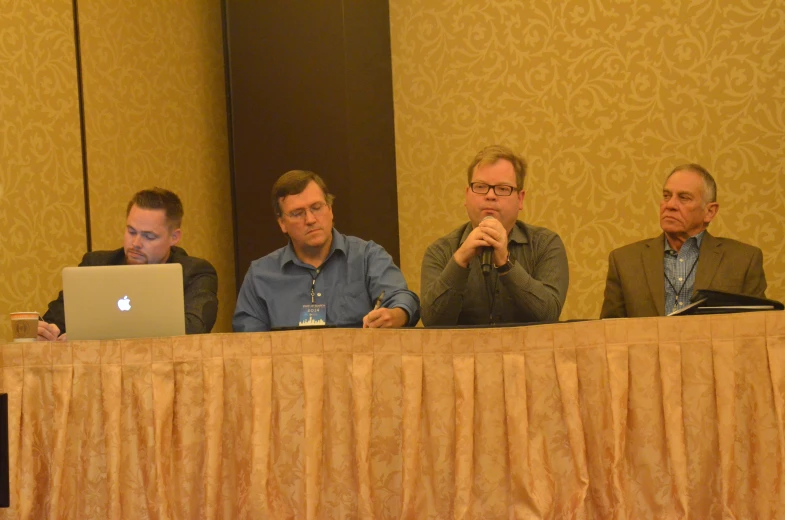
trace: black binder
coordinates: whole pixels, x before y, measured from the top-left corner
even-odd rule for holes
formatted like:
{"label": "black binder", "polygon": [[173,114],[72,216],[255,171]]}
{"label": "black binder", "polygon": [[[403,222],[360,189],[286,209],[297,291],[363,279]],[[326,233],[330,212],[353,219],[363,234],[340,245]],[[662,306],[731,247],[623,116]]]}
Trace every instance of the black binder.
{"label": "black binder", "polygon": [[669,314],[669,316],[682,315],[695,315],[716,314],[750,312],[772,310],[785,310],[785,306],[779,301],[745,295],[713,290],[697,290],[694,296],[692,303],[684,308]]}

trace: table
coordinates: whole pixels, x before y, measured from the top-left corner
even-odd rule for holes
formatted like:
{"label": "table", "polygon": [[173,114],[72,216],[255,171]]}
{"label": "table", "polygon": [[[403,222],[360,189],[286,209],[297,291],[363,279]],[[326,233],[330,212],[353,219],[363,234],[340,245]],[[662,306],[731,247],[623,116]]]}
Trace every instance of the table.
{"label": "table", "polygon": [[0,518],[153,518],[160,519],[225,518],[590,518],[613,519],[682,518],[784,518],[785,510],[785,312],[766,312],[734,315],[592,321],[497,329],[315,330],[111,341],[10,344],[3,345],[0,391],[8,393],[12,508],[0,512]]}

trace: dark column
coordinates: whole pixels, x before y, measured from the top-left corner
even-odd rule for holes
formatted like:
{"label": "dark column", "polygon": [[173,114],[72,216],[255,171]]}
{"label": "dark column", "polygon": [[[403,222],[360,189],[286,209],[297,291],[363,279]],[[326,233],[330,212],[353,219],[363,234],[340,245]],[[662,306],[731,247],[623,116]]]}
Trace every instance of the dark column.
{"label": "dark column", "polygon": [[265,255],[287,243],[273,216],[269,194],[276,177],[291,169],[313,170],[324,178],[336,199],[334,207],[335,227],[343,233],[380,243],[399,264],[399,248],[388,3],[384,2],[351,2],[343,0],[290,1],[268,0],[261,2],[225,0],[225,17],[233,164],[233,183],[238,281],[242,280],[251,261]]}

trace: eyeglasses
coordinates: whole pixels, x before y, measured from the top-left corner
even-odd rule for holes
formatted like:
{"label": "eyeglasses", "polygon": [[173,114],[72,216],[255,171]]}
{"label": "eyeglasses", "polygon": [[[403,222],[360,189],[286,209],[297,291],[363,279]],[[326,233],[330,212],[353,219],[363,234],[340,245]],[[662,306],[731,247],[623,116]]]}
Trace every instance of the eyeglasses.
{"label": "eyeglasses", "polygon": [[325,202],[319,202],[312,205],[308,208],[302,208],[283,214],[287,217],[292,220],[305,220],[307,212],[308,210],[314,217],[321,216],[325,212],[328,206]]}
{"label": "eyeglasses", "polygon": [[472,192],[479,194],[486,194],[492,189],[497,196],[509,196],[517,189],[513,186],[505,185],[491,185],[484,183],[478,182],[474,182],[469,184]]}

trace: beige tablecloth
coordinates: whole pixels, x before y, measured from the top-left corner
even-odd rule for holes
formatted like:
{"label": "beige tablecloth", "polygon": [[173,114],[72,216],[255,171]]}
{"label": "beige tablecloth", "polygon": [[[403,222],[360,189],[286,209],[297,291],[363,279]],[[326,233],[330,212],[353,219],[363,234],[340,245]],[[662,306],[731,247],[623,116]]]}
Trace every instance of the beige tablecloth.
{"label": "beige tablecloth", "polygon": [[12,507],[0,513],[0,518],[224,519],[295,518],[590,518],[606,519],[707,518],[785,519],[785,311],[738,315],[598,321],[515,328],[447,330],[327,330],[94,342],[7,344],[2,347],[2,390],[8,393]]}

